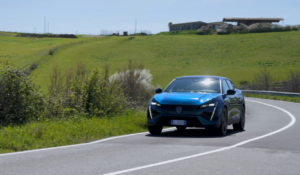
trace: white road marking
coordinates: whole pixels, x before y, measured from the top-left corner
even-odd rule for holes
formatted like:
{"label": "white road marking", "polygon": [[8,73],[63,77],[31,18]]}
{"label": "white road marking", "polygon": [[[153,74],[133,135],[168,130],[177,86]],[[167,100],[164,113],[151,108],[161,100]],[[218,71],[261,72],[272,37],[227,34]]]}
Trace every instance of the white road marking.
{"label": "white road marking", "polygon": [[[99,140],[86,143],[70,145],[54,147],[38,149],[32,150],[24,151],[9,153],[0,154],[0,157],[5,156],[13,155],[18,154],[30,153],[35,152],[50,150],[66,148],[81,146],[89,145],[103,142],[120,138],[128,137],[137,135],[146,134],[150,132],[140,132],[142,133],[138,133],[132,134],[124,135],[112,137],[107,138]],[[175,128],[173,127],[169,128],[163,130],[165,131],[170,130]]]}
{"label": "white road marking", "polygon": [[246,99],[250,98],[251,99],[256,99],[267,100],[276,102],[287,103],[297,104],[300,105],[300,103],[298,102],[292,102],[280,100],[269,99],[261,98],[250,97],[246,97]]}
{"label": "white road marking", "polygon": [[258,103],[272,107],[280,110],[288,114],[291,119],[291,121],[289,124],[282,128],[267,134],[257,137],[240,142],[231,146],[226,147],[214,150],[201,153],[193,155],[175,159],[170,160],[156,163],[142,166],[124,170],[119,171],[106,174],[104,175],[114,175],[126,173],[139,170],[148,168],[162,165],[180,161],[193,158],[202,156],[210,154],[227,150],[243,145],[250,142],[264,138],[275,134],[287,129],[296,123],[296,118],[289,112],[279,107],[265,103],[256,101],[250,100],[247,99],[247,101]]}

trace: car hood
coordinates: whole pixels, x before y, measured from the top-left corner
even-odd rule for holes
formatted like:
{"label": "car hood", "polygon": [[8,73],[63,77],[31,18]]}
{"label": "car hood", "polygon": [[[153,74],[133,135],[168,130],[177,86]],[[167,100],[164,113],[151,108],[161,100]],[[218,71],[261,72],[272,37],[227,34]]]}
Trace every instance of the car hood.
{"label": "car hood", "polygon": [[181,92],[164,92],[160,94],[156,94],[154,97],[157,102],[161,104],[176,105],[180,104],[185,105],[199,105],[211,100],[214,98],[215,98],[221,94],[217,93],[199,93]]}

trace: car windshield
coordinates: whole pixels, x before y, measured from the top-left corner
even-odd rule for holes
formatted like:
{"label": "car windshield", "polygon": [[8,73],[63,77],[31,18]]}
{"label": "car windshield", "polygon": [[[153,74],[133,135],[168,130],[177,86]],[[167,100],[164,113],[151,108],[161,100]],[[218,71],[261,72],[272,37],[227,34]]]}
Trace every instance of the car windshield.
{"label": "car windshield", "polygon": [[201,77],[199,78],[182,78],[174,80],[166,89],[164,92],[192,92],[211,93],[220,93],[220,83],[218,78],[211,78]]}

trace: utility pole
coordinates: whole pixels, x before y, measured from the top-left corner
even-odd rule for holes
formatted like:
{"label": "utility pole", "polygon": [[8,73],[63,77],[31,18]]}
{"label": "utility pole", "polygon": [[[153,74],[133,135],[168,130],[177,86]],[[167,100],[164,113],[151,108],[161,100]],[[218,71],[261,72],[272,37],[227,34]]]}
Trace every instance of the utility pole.
{"label": "utility pole", "polygon": [[46,32],[46,16],[44,16],[44,35]]}
{"label": "utility pole", "polygon": [[36,33],[36,27],[34,27],[34,33]]}
{"label": "utility pole", "polygon": [[137,23],[137,19],[135,19],[135,35],[136,33],[136,29]]}
{"label": "utility pole", "polygon": [[48,23],[48,34],[49,32],[49,21]]}

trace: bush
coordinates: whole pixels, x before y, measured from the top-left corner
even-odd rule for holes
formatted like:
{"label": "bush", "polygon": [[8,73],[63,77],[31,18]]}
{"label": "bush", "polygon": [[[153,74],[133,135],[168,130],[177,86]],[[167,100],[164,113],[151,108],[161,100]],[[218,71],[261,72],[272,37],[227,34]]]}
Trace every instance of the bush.
{"label": "bush", "polygon": [[299,26],[295,25],[293,26],[291,26],[291,30],[296,31],[300,30],[299,29]]}
{"label": "bush", "polygon": [[255,73],[254,82],[255,86],[260,90],[271,90],[271,86],[274,81],[274,78],[269,70],[268,71],[266,67],[265,67],[262,69],[257,73]]}
{"label": "bush", "polygon": [[130,103],[135,107],[144,107],[153,95],[154,95],[155,89],[151,84],[152,79],[152,75],[151,75],[149,70],[144,69],[144,65],[140,64],[139,66],[131,61],[129,61],[128,67],[123,70],[124,71],[119,71],[110,77],[110,82],[117,82],[124,91],[124,94],[127,98]]}
{"label": "bush", "polygon": [[212,31],[210,30],[213,30],[213,25],[205,25],[203,26],[199,29],[197,30],[197,34],[204,35],[204,34],[208,34]]}
{"label": "bush", "polygon": [[238,26],[233,26],[232,28],[232,32],[239,33],[247,33],[248,31],[248,26],[242,23]]}
{"label": "bush", "polygon": [[291,31],[291,26],[287,25],[288,26],[285,26],[281,29],[284,31]]}
{"label": "bush", "polygon": [[217,33],[220,34],[227,34],[231,33],[233,27],[232,26],[232,25],[227,24],[223,24],[219,26],[219,29],[217,29]]}
{"label": "bush", "polygon": [[250,25],[248,28],[249,32],[254,32],[252,33],[261,32],[271,32],[272,30],[272,24],[270,23],[257,23]]}
{"label": "bush", "polygon": [[105,74],[101,76],[101,71],[96,67],[89,76],[88,74],[87,76],[85,66],[82,62],[78,62],[75,76],[73,76],[73,72],[71,68],[66,74],[66,77],[64,78],[61,73],[57,65],[54,64],[53,71],[50,75],[49,97],[47,97],[47,117],[67,117],[79,114],[83,115],[96,116],[104,116],[112,114],[116,114],[124,110],[125,104],[125,99],[124,94],[122,90],[117,83],[113,81],[111,83],[108,79],[108,75],[109,71],[108,65],[105,69]]}
{"label": "bush", "polygon": [[296,71],[297,70],[290,70],[287,76],[286,87],[287,85],[287,90],[291,92],[300,92],[300,70]]}
{"label": "bush", "polygon": [[272,24],[272,31],[277,32],[284,30],[283,29],[281,25],[276,24]]}
{"label": "bush", "polygon": [[221,35],[228,34],[227,30],[225,29],[217,29],[217,34]]}
{"label": "bush", "polygon": [[0,124],[4,125],[13,124],[20,124],[32,119],[35,119],[39,117],[44,109],[44,101],[43,96],[39,93],[37,88],[34,85],[30,77],[22,71],[18,69],[7,64],[4,64],[4,69],[0,76]]}

